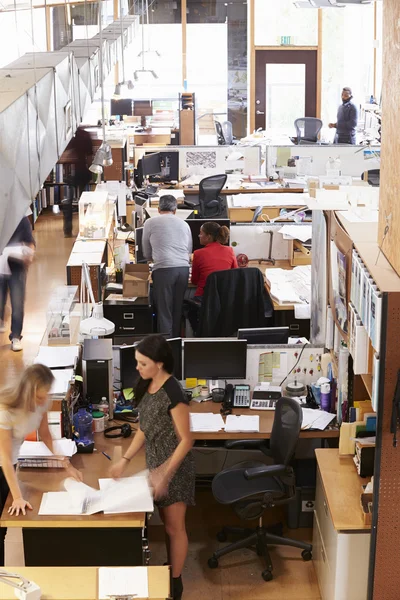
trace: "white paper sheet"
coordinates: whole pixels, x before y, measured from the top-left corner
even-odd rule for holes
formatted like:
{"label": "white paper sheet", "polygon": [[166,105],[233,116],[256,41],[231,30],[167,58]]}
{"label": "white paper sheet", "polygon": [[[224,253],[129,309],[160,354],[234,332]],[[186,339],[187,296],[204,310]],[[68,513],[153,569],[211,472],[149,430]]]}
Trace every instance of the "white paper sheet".
{"label": "white paper sheet", "polygon": [[228,415],[226,418],[225,431],[228,432],[259,432],[259,415]]}
{"label": "white paper sheet", "polygon": [[306,242],[312,238],[312,225],[285,225],[278,231],[283,235],[285,239],[289,238],[299,240],[302,242]]}
{"label": "white paper sheet", "polygon": [[109,600],[109,597],[117,595],[121,596],[130,595],[140,599],[147,599],[149,595],[148,586],[148,574],[147,567],[138,567],[126,568],[120,567],[115,568],[101,567],[98,573],[98,578],[99,600]]}
{"label": "white paper sheet", "polygon": [[69,383],[73,376],[73,369],[66,368],[68,369],[56,369],[51,371],[55,379],[50,390],[50,394],[66,394],[68,387]]}
{"label": "white paper sheet", "polygon": [[105,241],[77,240],[74,244],[72,248],[72,253],[80,253],[84,254],[87,253],[100,252],[104,252]]}
{"label": "white paper sheet", "polygon": [[333,421],[336,415],[326,412],[326,411],[310,409],[306,408],[302,408],[303,418],[301,428],[303,430],[312,428],[313,429],[324,430],[331,421]]}
{"label": "white paper sheet", "polygon": [[310,198],[308,194],[304,193],[303,194],[295,193],[259,193],[257,194],[239,194],[232,196],[232,203],[234,207],[251,207],[262,206],[266,207],[271,206],[291,206],[295,207],[300,206],[306,206],[309,202]]}
{"label": "white paper sheet", "polygon": [[219,431],[224,428],[225,424],[220,414],[216,414],[209,412],[211,413],[190,413],[190,425],[191,431],[196,432],[215,432]]}
{"label": "white paper sheet", "polygon": [[99,486],[102,493],[102,499],[104,514],[115,514],[137,512],[154,512],[154,507],[153,500],[149,484],[147,472],[142,472],[130,477],[122,478],[118,480],[110,479],[99,479]]}
{"label": "white paper sheet", "polygon": [[162,196],[168,195],[172,195],[175,199],[180,199],[185,197],[184,190],[182,189],[159,189],[157,192],[156,197],[157,195],[160,199]]}
{"label": "white paper sheet", "polygon": [[78,346],[40,346],[39,351],[33,363],[39,363],[51,368],[58,368],[73,367],[78,356],[79,352]]}
{"label": "white paper sheet", "polygon": [[[24,441],[20,448],[19,457],[24,458],[32,458],[53,456],[49,448],[42,442]],[[64,438],[61,439],[53,441],[54,455],[61,456],[72,457],[77,451],[75,441]]]}

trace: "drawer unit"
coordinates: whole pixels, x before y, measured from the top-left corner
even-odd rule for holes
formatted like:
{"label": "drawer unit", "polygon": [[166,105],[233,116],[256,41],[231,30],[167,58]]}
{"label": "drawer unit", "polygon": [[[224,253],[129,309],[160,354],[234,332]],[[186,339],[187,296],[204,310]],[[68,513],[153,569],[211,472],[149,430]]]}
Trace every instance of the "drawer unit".
{"label": "drawer unit", "polygon": [[[320,471],[318,470],[317,478],[316,497],[314,516],[313,541],[313,561],[320,589],[322,600],[367,600],[367,589],[369,560],[370,532],[349,529],[343,530],[336,529],[329,507],[329,503],[324,488]],[[342,489],[344,503],[346,500],[346,490]]]}
{"label": "drawer unit", "polygon": [[128,336],[153,333],[155,330],[155,321],[152,307],[149,303],[148,299],[144,298],[138,298],[135,302],[131,302],[115,300],[105,300],[103,306],[104,312],[104,316],[115,324],[115,331],[114,336]]}

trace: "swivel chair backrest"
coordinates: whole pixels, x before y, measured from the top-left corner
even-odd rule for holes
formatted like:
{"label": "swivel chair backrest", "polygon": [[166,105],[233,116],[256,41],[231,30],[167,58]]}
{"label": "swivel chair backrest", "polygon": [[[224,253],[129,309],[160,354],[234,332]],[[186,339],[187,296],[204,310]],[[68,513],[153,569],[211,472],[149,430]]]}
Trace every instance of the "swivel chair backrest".
{"label": "swivel chair backrest", "polygon": [[306,143],[318,143],[318,136],[322,128],[323,123],[320,119],[312,117],[303,117],[295,120],[294,125],[296,129],[297,140],[297,144]]}
{"label": "swivel chair backrest", "polygon": [[200,216],[204,216],[205,218],[219,215],[221,211],[221,202],[219,195],[227,180],[227,174],[222,174],[220,175],[215,175],[207,177],[200,181],[199,190]]}
{"label": "swivel chair backrest", "polygon": [[275,464],[289,465],[295,451],[300,432],[302,420],[302,409],[296,401],[290,398],[282,397],[277,401],[275,411],[273,426],[270,441],[270,448]]}
{"label": "swivel chair backrest", "polygon": [[225,142],[226,145],[231,145],[233,141],[233,132],[232,123],[229,121],[224,121],[222,124],[222,129]]}
{"label": "swivel chair backrest", "polygon": [[226,145],[226,141],[224,135],[223,129],[221,123],[218,121],[214,121],[215,128],[217,136],[217,139],[218,145]]}

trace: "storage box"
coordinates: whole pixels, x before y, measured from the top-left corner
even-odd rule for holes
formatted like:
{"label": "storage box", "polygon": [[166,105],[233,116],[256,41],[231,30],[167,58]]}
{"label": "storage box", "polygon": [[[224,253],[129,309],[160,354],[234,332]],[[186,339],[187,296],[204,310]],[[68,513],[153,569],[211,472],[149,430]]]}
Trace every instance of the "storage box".
{"label": "storage box", "polygon": [[149,292],[150,276],[149,266],[146,264],[126,264],[124,269],[123,288],[123,297],[143,297],[148,296]]}

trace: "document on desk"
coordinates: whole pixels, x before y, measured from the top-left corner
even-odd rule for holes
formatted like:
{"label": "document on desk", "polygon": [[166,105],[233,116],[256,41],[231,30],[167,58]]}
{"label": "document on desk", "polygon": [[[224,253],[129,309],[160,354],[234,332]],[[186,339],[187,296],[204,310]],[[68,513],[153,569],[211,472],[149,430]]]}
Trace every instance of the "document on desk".
{"label": "document on desk", "polygon": [[109,600],[110,597],[115,596],[120,597],[131,596],[136,600],[149,598],[148,581],[148,572],[147,567],[133,567],[129,568],[119,567],[114,568],[102,567],[98,571],[98,596],[99,600]]}
{"label": "document on desk", "polygon": [[298,266],[291,270],[279,269],[280,268],[272,269],[268,268],[265,272],[267,282],[270,287],[270,296],[279,304],[292,304],[303,303],[310,304],[311,298],[311,265]]}
{"label": "document on desk", "polygon": [[283,236],[284,239],[294,239],[298,240],[302,242],[306,242],[312,238],[312,225],[284,225],[279,231]]}
{"label": "document on desk", "polygon": [[79,353],[79,349],[78,346],[39,346],[39,352],[33,362],[43,364],[51,369],[56,368],[74,367],[77,358]]}
{"label": "document on desk", "polygon": [[182,189],[168,189],[164,188],[166,189],[159,189],[157,192],[156,196],[160,198],[163,196],[167,195],[171,195],[177,200],[185,197],[184,190]]}
{"label": "document on desk", "polygon": [[229,433],[240,432],[244,432],[248,433],[253,432],[259,432],[259,415],[228,415],[226,418],[225,428],[225,432]]}
{"label": "document on desk", "polygon": [[242,194],[232,195],[232,203],[233,207],[238,208],[261,206],[265,207],[272,206],[291,206],[295,207],[300,206],[306,206],[309,202],[310,198],[308,193],[287,193],[274,193]]}
{"label": "document on desk", "polygon": [[38,514],[43,515],[90,515],[103,511],[103,504],[101,492],[81,482],[68,478],[64,483],[65,491],[43,493],[42,500]]}
{"label": "document on desk", "polygon": [[73,377],[73,368],[68,368],[66,369],[58,369],[52,370],[52,372],[54,379],[53,383],[50,390],[50,395],[65,395],[68,389],[69,383]]}
{"label": "document on desk", "polygon": [[64,438],[57,440],[53,440],[54,455],[53,455],[48,447],[43,443],[45,442],[24,441],[19,452],[19,458],[46,458],[51,456],[61,456],[72,457],[77,451],[75,441]]}
{"label": "document on desk", "polygon": [[224,428],[225,424],[221,415],[220,414],[216,414],[209,412],[211,413],[190,413],[190,428],[192,432],[217,432]]}
{"label": "document on desk", "polygon": [[154,512],[154,507],[153,500],[148,478],[148,472],[144,471],[130,477],[125,477],[117,480],[109,478],[105,479],[99,479],[99,485],[102,496],[102,502],[104,514],[117,514],[133,512]]}
{"label": "document on desk", "polygon": [[322,410],[315,409],[302,408],[302,415],[303,415],[301,428],[302,430],[311,429],[323,430],[335,419],[336,415]]}

